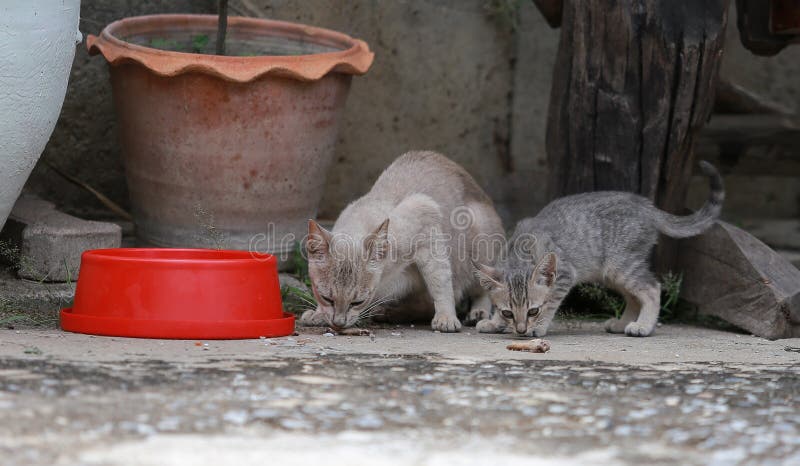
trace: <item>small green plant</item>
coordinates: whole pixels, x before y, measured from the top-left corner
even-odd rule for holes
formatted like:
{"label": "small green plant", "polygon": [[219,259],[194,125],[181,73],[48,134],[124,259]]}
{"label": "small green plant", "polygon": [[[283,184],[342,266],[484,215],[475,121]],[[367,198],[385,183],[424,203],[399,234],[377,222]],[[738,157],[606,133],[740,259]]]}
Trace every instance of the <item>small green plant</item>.
{"label": "small green plant", "polygon": [[574,319],[593,320],[600,319],[604,319],[612,316],[619,317],[624,309],[625,303],[623,298],[615,292],[597,284],[591,283],[584,283],[576,286],[569,294],[562,305],[562,310],[568,310],[564,315]]}
{"label": "small green plant", "polygon": [[661,298],[660,321],[665,322],[673,321],[678,318],[679,310],[679,299],[682,282],[682,274],[670,272],[662,276],[661,281]]}
{"label": "small green plant", "polygon": [[194,53],[203,53],[205,50],[209,42],[209,36],[205,34],[198,35],[192,36],[192,45]]}
{"label": "small green plant", "polygon": [[316,301],[312,293],[306,289],[301,288],[289,285],[284,285],[281,289],[281,296],[284,308],[288,312],[296,314],[300,314],[308,310],[316,309],[317,305]]}
{"label": "small green plant", "polygon": [[308,262],[303,253],[302,245],[299,242],[292,253],[291,262],[295,278],[304,284],[305,288],[288,285],[284,285],[281,289],[282,299],[285,310],[296,314],[300,314],[306,310],[315,309],[317,305],[316,299],[310,290],[311,286],[311,282],[308,270]]}
{"label": "small green plant", "polygon": [[[619,318],[625,308],[625,301],[619,294],[598,284],[588,283],[576,286],[567,297],[562,305],[562,315],[567,318],[578,319],[603,319],[613,317]],[[659,320],[663,322],[684,322],[688,304],[679,299],[682,282],[682,275],[670,272],[661,277],[661,307]]]}

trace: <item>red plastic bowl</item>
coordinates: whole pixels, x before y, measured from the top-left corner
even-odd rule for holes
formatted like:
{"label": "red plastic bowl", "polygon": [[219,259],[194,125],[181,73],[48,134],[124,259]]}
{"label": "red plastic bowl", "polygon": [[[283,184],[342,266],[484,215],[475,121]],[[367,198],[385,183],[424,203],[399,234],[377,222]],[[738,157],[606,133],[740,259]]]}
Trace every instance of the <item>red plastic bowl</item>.
{"label": "red plastic bowl", "polygon": [[152,338],[189,339],[236,339],[285,336],[294,332],[294,315],[283,312],[275,257],[247,252],[192,249],[100,249],[83,253],[73,308],[61,310],[61,328],[67,331],[99,335]]}

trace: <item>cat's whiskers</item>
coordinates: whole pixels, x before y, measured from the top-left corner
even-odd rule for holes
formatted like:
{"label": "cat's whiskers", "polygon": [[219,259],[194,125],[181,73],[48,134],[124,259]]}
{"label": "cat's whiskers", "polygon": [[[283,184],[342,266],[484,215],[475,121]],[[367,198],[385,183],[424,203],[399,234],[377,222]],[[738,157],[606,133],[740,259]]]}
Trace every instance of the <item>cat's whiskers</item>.
{"label": "cat's whiskers", "polygon": [[387,297],[380,299],[373,302],[366,308],[361,311],[358,316],[356,320],[356,325],[373,317],[382,313],[383,309],[381,305],[394,300],[394,298]]}
{"label": "cat's whiskers", "polygon": [[373,316],[381,305],[394,300],[393,298],[389,297],[385,297],[374,301],[367,306],[366,308],[359,312],[359,320],[367,318]]}
{"label": "cat's whiskers", "polygon": [[365,309],[364,309],[360,312],[365,312],[389,301],[394,300],[388,296],[384,296],[376,299],[370,302]]}

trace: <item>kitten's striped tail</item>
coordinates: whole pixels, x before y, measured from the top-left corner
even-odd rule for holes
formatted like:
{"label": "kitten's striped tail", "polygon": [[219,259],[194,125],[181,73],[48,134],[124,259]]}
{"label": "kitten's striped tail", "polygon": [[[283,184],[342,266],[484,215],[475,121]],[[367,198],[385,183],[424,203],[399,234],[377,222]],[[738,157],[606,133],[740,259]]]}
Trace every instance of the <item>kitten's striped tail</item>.
{"label": "kitten's striped tail", "polygon": [[701,209],[687,216],[676,216],[660,210],[654,207],[654,221],[657,228],[661,233],[674,238],[684,238],[699,235],[711,227],[720,214],[725,196],[723,180],[717,169],[707,161],[699,161],[701,172],[709,178],[710,192],[708,199]]}

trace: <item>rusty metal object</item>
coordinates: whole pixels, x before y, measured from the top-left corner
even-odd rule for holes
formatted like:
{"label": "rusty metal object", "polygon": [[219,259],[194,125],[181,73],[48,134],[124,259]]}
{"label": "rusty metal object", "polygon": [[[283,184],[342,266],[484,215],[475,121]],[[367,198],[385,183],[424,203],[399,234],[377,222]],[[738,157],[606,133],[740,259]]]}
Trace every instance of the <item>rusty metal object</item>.
{"label": "rusty metal object", "polygon": [[737,12],[737,24],[742,44],[754,54],[768,56],[775,55],[788,45],[800,41],[800,31],[794,30],[800,23],[800,4],[795,0],[736,0]]}
{"label": "rusty metal object", "polygon": [[775,34],[788,35],[800,35],[800,3],[796,0],[771,0],[770,31]]}
{"label": "rusty metal object", "polygon": [[[101,53],[109,62],[116,116],[138,237],[147,244],[172,247],[220,247],[282,253],[290,251],[304,234],[307,219],[315,217],[333,155],[341,115],[353,75],[365,74],[374,59],[366,43],[336,32],[297,24],[231,16],[228,26],[228,56],[160,50],[146,45],[171,37],[212,37],[208,41],[213,49],[217,18],[213,15],[158,15],[123,19],[107,26],[98,37],[90,36],[87,41],[90,54]],[[291,55],[229,56],[245,46],[262,47],[265,54],[272,48]]]}

